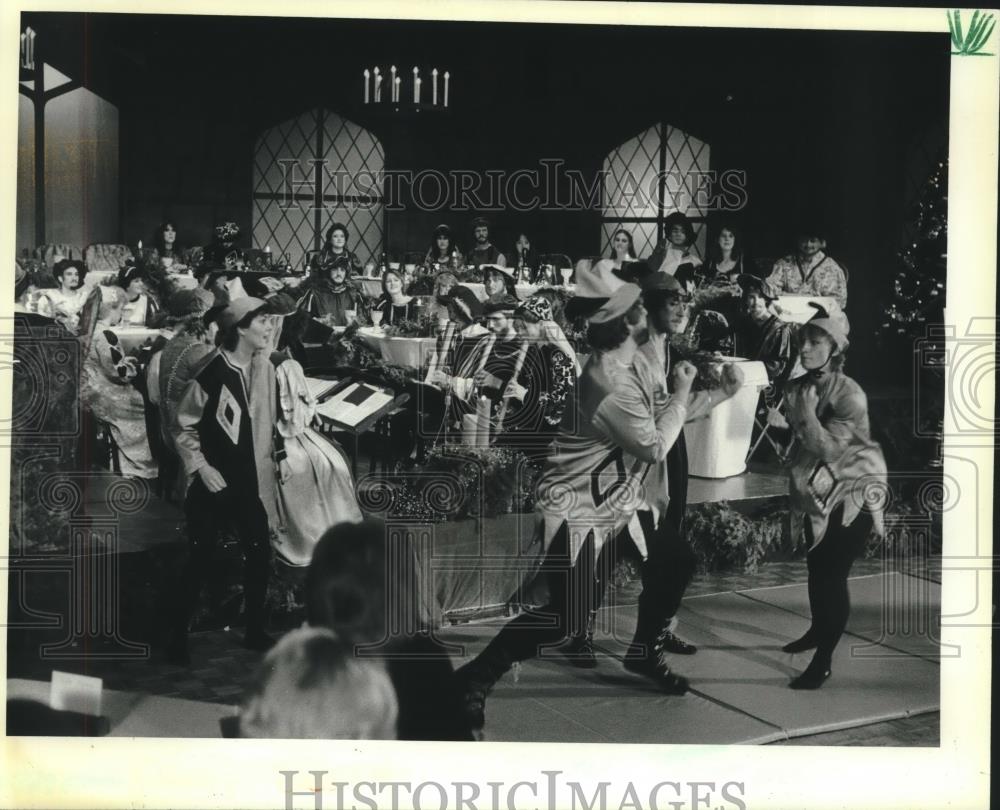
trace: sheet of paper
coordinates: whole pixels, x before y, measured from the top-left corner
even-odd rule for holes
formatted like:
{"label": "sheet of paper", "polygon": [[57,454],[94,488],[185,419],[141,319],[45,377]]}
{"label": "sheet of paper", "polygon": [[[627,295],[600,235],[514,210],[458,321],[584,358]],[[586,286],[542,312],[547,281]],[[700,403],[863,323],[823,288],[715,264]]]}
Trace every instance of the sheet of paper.
{"label": "sheet of paper", "polygon": [[95,716],[101,716],[102,701],[103,679],[55,670],[52,673],[50,693],[50,705],[52,709],[72,711]]}

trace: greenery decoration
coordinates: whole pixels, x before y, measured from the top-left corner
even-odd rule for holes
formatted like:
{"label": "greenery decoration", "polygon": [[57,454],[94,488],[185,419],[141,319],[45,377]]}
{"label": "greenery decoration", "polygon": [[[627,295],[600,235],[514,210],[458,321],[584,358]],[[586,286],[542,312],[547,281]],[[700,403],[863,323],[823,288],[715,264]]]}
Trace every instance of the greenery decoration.
{"label": "greenery decoration", "polygon": [[983,56],[994,55],[982,51],[991,36],[995,26],[995,20],[993,14],[985,14],[979,10],[975,10],[967,32],[963,34],[961,12],[957,9],[947,13],[953,49],[952,54],[964,56]]}

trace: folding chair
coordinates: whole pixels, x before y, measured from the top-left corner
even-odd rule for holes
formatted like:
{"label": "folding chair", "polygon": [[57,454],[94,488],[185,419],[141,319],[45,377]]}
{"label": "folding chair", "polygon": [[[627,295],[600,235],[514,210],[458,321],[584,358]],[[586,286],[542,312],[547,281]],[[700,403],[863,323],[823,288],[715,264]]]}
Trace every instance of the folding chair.
{"label": "folding chair", "polygon": [[[769,435],[770,426],[767,421],[767,414],[770,409],[767,394],[768,388],[761,392],[760,398],[763,408],[758,406],[754,419],[755,427],[760,431],[756,439],[750,448],[746,457],[746,462],[749,462],[763,442],[765,438],[780,461],[785,461],[785,452],[782,446]],[[774,407],[783,415],[784,396],[780,396]]]}

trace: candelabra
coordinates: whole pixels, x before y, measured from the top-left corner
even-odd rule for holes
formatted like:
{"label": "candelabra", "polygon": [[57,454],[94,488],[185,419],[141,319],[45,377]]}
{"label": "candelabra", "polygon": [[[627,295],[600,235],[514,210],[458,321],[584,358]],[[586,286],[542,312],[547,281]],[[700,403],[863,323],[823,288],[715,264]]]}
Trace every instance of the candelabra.
{"label": "candelabra", "polygon": [[408,88],[404,89],[403,75],[405,71],[391,65],[387,71],[380,65],[363,71],[363,96],[365,105],[383,105],[395,111],[406,109],[413,110],[443,111],[449,108],[451,75],[449,71],[433,67],[428,71],[424,68],[424,76],[430,75],[430,88],[424,87],[425,82],[419,66],[412,66],[412,78],[407,81]]}

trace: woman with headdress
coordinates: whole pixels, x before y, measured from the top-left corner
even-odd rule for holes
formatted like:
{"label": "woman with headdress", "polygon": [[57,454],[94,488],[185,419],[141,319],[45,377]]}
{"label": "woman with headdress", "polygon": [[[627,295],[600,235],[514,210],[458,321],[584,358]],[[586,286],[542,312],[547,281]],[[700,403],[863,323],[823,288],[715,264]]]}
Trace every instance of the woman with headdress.
{"label": "woman with headdress", "polygon": [[337,258],[335,251],[323,252],[320,257],[320,267],[307,284],[306,290],[297,307],[332,326],[349,326],[352,319],[348,313],[353,313],[353,318],[362,323],[368,323],[367,303],[362,293],[351,281],[351,275],[355,266],[351,259],[353,255],[343,250]]}
{"label": "woman with headdress", "polygon": [[122,314],[122,321],[124,325],[135,326],[144,326],[150,323],[153,317],[159,310],[158,304],[148,288],[149,276],[145,268],[133,263],[128,263],[119,273],[116,283],[126,293],[126,302]]}
{"label": "woman with headdress", "polygon": [[665,243],[658,244],[646,263],[652,272],[664,272],[672,276],[679,266],[686,263],[692,264],[697,268],[703,263],[694,250],[694,230],[688,217],[679,211],[675,211],[664,220]]}
{"label": "woman with headdress", "polygon": [[425,255],[424,264],[426,272],[436,272],[447,268],[453,271],[458,270],[464,267],[464,256],[455,242],[451,229],[446,224],[440,224],[433,231],[428,249]]}
{"label": "woman with headdress", "polygon": [[116,286],[100,286],[95,289],[87,304],[85,315],[81,315],[81,325],[88,323],[87,333],[80,333],[84,359],[81,398],[86,408],[108,426],[117,449],[118,470],[122,475],[150,479],[157,477],[157,469],[149,442],[143,396],[132,384],[141,369],[135,357],[127,356],[113,328],[119,324],[128,298],[123,288]]}
{"label": "woman with headdress", "polygon": [[878,445],[871,438],[866,394],[857,383],[843,372],[850,323],[841,311],[831,315],[821,310],[817,316],[802,326],[798,334],[800,360],[807,373],[785,385],[785,415],[774,409],[769,412],[768,422],[789,447],[786,466],[789,475],[792,536],[796,542],[803,534],[808,544],[808,591],[812,622],[804,636],[782,647],[788,653],[816,650],[807,669],[790,683],[792,689],[818,689],[831,674],[832,655],[847,624],[850,607],[847,580],[854,560],[864,552],[871,533],[883,534],[883,497],[887,486],[885,461]]}
{"label": "woman with headdress", "polygon": [[638,257],[635,250],[632,236],[630,232],[623,228],[619,228],[612,234],[608,258],[613,260],[615,270],[621,270],[624,263],[637,261]]}
{"label": "woman with headdress", "polygon": [[88,298],[89,291],[84,287],[84,281],[87,271],[86,265],[81,260],[63,259],[54,265],[53,274],[59,288],[43,290],[39,296],[38,309],[39,314],[57,320],[68,330],[75,334],[78,330],[80,313]]}

